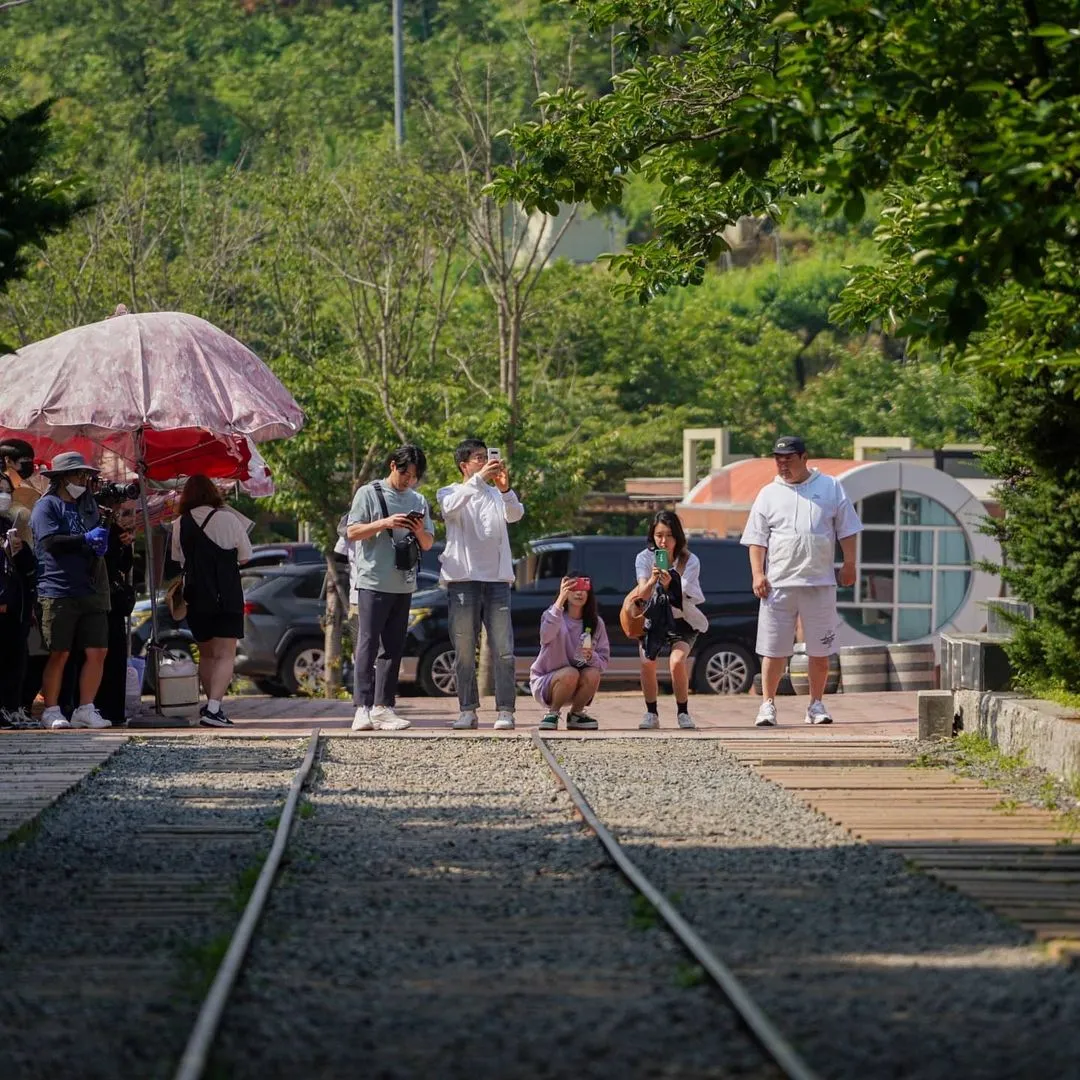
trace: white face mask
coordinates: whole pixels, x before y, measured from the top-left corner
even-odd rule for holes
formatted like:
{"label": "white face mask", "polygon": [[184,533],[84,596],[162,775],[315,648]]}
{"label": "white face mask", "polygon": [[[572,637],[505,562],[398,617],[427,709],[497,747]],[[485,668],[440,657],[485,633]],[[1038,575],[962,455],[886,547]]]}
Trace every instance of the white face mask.
{"label": "white face mask", "polygon": [[12,504],[12,494],[5,492],[0,492],[0,513],[3,513],[9,510]]}
{"label": "white face mask", "polygon": [[66,486],[69,494],[75,499],[79,499],[87,490],[87,486],[69,483]]}

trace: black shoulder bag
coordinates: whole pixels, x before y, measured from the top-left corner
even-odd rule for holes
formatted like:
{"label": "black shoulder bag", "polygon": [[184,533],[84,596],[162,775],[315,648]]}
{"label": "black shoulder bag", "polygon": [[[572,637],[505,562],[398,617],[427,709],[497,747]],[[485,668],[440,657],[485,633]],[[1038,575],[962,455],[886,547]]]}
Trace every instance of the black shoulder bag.
{"label": "black shoulder bag", "polygon": [[[394,562],[395,568],[403,572],[408,573],[416,569],[420,561],[421,552],[417,538],[413,532],[409,531],[406,536],[400,539],[394,539],[392,529],[389,534],[394,552]],[[372,484],[378,499],[383,516],[388,519],[390,515],[380,482],[376,481]]]}

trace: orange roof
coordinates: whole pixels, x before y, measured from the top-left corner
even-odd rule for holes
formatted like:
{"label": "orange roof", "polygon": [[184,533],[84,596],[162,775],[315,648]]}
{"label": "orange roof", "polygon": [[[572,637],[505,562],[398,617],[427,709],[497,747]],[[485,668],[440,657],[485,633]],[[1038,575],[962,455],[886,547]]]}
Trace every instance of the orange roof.
{"label": "orange roof", "polygon": [[[749,506],[761,489],[776,477],[776,466],[772,457],[737,461],[712,474],[700,482],[685,500],[687,504],[743,506]],[[838,476],[867,463],[850,459],[811,459],[809,465],[828,475]]]}

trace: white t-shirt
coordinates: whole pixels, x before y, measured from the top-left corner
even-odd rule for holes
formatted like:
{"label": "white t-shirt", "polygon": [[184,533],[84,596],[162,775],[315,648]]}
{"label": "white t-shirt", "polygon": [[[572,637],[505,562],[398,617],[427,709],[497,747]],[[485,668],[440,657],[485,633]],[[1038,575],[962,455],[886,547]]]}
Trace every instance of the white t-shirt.
{"label": "white t-shirt", "polygon": [[442,488],[437,493],[437,499],[446,525],[446,544],[441,558],[441,580],[448,583],[458,581],[513,582],[514,574],[507,524],[521,520],[526,510],[512,489],[503,494],[496,486],[486,483],[477,472],[469,480]]}
{"label": "white t-shirt", "polygon": [[862,532],[862,525],[839,480],[812,468],[810,477],[800,484],[790,484],[777,477],[759,492],[752,506],[741,541],[745,546],[760,546],[767,548],[766,573],[773,588],[804,586],[836,585],[835,550],[837,540]]}
{"label": "white t-shirt", "polygon": [[[679,573],[682,589],[682,608],[672,607],[673,614],[678,618],[684,619],[692,628],[700,633],[708,629],[708,618],[699,610],[698,605],[704,602],[705,598],[700,583],[700,559],[690,551],[685,566]],[[646,548],[637,555],[635,562],[635,573],[639,582],[649,579],[655,564],[655,553],[653,549]]]}
{"label": "white t-shirt", "polygon": [[[219,547],[226,550],[236,549],[238,562],[242,564],[252,557],[252,548],[245,523],[246,519],[226,506],[219,509],[205,529],[206,536]],[[171,558],[184,566],[185,559],[180,542],[180,527],[181,519],[177,518],[172,524]],[[213,508],[208,506],[201,506],[191,511],[192,519],[201,527]]]}

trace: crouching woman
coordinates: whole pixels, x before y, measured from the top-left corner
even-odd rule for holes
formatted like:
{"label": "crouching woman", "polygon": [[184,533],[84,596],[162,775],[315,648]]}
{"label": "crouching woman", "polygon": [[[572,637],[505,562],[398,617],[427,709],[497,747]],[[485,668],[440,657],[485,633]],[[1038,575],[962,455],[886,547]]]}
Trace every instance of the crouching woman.
{"label": "crouching woman", "polygon": [[605,626],[598,614],[596,601],[589,578],[576,576],[563,577],[557,599],[542,615],[540,633],[541,650],[530,669],[530,688],[534,697],[547,711],[539,726],[541,730],[557,730],[562,708],[569,706],[566,726],[568,730],[596,730],[598,722],[584,711],[595,696],[602,673],[610,662],[610,644]]}

